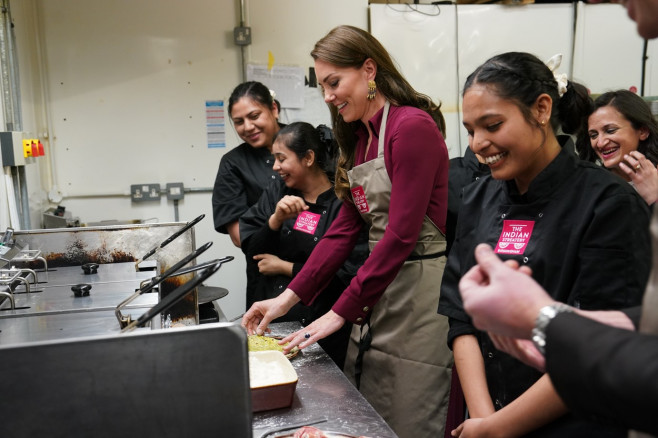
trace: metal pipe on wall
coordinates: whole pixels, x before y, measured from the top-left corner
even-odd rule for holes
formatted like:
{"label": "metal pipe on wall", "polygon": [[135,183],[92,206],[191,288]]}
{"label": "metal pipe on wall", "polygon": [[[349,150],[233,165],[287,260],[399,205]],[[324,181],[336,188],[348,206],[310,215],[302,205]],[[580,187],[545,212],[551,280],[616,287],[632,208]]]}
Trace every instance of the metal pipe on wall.
{"label": "metal pipe on wall", "polygon": [[5,15],[5,27],[8,32],[8,54],[10,65],[10,80],[12,103],[13,108],[14,126],[17,131],[23,130],[22,106],[21,101],[20,84],[19,65],[17,57],[17,53],[16,40],[9,5],[9,0],[5,0],[7,4],[7,11]]}
{"label": "metal pipe on wall", "polygon": [[[2,87],[2,104],[6,131],[22,131],[22,118],[20,100],[20,83],[18,71],[18,63],[16,57],[16,48],[9,4],[9,0],[2,0],[1,8],[2,16],[0,23],[0,72]],[[13,194],[16,201],[16,210],[20,211],[19,220],[20,224],[11,224],[19,228],[28,230],[31,226],[26,174],[23,166],[17,166],[11,168],[14,189]]]}
{"label": "metal pipe on wall", "polygon": [[[247,55],[246,51],[248,46],[241,46],[241,53],[242,75],[242,82],[245,82],[247,79]],[[240,0],[240,27],[244,26],[245,22],[245,9],[244,0]]]}
{"label": "metal pipe on wall", "polygon": [[[101,198],[124,197],[131,197],[131,193],[128,191],[126,192],[119,192],[97,193],[84,193],[70,194],[63,197],[66,199],[73,199],[96,198]],[[183,191],[185,193],[213,193],[213,187],[185,187]]]}
{"label": "metal pipe on wall", "polygon": [[14,118],[13,103],[11,93],[9,66],[10,61],[7,51],[10,46],[7,42],[8,36],[6,22],[6,18],[8,14],[8,0],[3,0],[0,11],[2,12],[2,18],[0,21],[0,75],[2,87],[2,95],[3,111],[5,123],[5,129],[11,131],[15,129],[14,124]]}
{"label": "metal pipe on wall", "polygon": [[42,97],[42,103],[43,113],[46,123],[46,132],[43,136],[48,148],[48,160],[46,166],[48,197],[49,201],[56,204],[61,202],[62,196],[58,188],[57,170],[52,138],[54,138],[52,117],[50,109],[50,91],[47,79],[49,77],[46,59],[45,42],[42,30],[43,28],[42,24],[43,20],[38,12],[40,8],[35,8],[34,19],[35,19],[37,36],[36,41],[38,54],[37,59]]}
{"label": "metal pipe on wall", "polygon": [[[65,199],[73,199],[108,198],[127,197],[131,197],[131,193],[106,193],[104,194],[81,194],[66,196]],[[193,187],[191,188],[184,188],[183,193],[213,193],[213,187]],[[179,208],[179,200],[173,200],[174,216],[174,221],[178,222],[180,217]]]}

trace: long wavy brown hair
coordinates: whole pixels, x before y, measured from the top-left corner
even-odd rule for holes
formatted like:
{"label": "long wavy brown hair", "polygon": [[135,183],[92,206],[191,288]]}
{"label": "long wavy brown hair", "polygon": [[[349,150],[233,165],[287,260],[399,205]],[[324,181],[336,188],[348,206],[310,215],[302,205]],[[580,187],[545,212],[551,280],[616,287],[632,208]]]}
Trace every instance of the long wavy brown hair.
{"label": "long wavy brown hair", "polygon": [[[441,104],[435,104],[430,97],[415,90],[402,75],[389,54],[379,41],[366,31],[353,26],[343,25],[333,29],[324,37],[316,43],[311,53],[314,60],[320,60],[342,68],[360,68],[367,59],[372,59],[377,66],[377,73],[375,79],[378,94],[380,93],[395,106],[410,106],[425,110],[433,119],[445,138],[445,121],[440,109]],[[332,119],[332,126],[340,151],[336,170],[335,185],[336,194],[340,199],[352,201],[347,171],[354,166],[355,158],[356,140],[355,131],[360,125],[360,121],[346,123],[333,104],[328,104]]]}

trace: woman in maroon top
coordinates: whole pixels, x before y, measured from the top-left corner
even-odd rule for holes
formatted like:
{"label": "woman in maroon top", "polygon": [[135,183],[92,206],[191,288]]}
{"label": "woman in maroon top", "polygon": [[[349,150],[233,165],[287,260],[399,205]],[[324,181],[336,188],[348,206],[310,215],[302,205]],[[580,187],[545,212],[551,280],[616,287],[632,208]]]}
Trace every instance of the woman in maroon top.
{"label": "woman in maroon top", "polygon": [[303,348],[336,331],[347,321],[355,323],[344,370],[372,405],[400,437],[443,437],[451,375],[452,355],[443,341],[448,328],[446,319],[435,313],[445,259],[445,231],[448,178],[448,153],[441,134],[445,125],[439,108],[430,98],[415,91],[396,69],[389,55],[377,40],[362,29],[340,25],[319,41],[312,52],[316,73],[332,115],[334,133],[341,149],[335,184],[337,195],[345,202],[338,216],[301,271],[284,292],[276,298],[255,303],[245,315],[242,322],[249,332],[263,333],[273,319],[284,314],[297,302],[311,304],[351,252],[363,222],[369,224],[370,256],[330,311],[305,328],[283,340]]}

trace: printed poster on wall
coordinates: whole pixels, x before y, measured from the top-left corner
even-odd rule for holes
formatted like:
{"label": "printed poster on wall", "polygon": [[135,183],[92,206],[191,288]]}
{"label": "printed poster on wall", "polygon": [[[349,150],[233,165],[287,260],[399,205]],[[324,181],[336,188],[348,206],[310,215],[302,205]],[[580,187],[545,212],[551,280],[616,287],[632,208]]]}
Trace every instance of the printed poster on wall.
{"label": "printed poster on wall", "polygon": [[275,65],[270,68],[266,65],[247,64],[247,80],[252,81],[257,81],[262,83],[275,93],[275,97],[280,103],[282,108],[304,108],[304,96],[305,80],[304,69],[300,67],[279,66]]}
{"label": "printed poster on wall", "polygon": [[205,102],[206,114],[206,122],[207,140],[208,148],[215,148],[226,147],[225,130],[225,123],[224,100],[209,100]]}

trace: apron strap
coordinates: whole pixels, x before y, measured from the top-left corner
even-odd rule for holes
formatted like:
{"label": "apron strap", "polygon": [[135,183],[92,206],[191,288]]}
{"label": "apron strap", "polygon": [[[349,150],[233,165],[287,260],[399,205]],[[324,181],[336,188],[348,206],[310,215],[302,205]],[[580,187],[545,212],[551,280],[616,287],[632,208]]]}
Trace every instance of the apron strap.
{"label": "apron strap", "polygon": [[[363,365],[363,357],[366,351],[368,351],[370,348],[372,340],[372,330],[370,324],[370,313],[366,318],[366,320],[360,329],[361,335],[358,348],[358,352],[357,356],[355,360],[354,369],[354,377],[357,390],[360,389],[360,378],[362,373]],[[367,324],[368,329],[364,336],[363,331]]]}
{"label": "apron strap", "polygon": [[390,101],[386,100],[383,111],[381,124],[379,132],[378,147],[378,157],[384,157],[384,139],[386,131],[386,124],[390,106]]}

